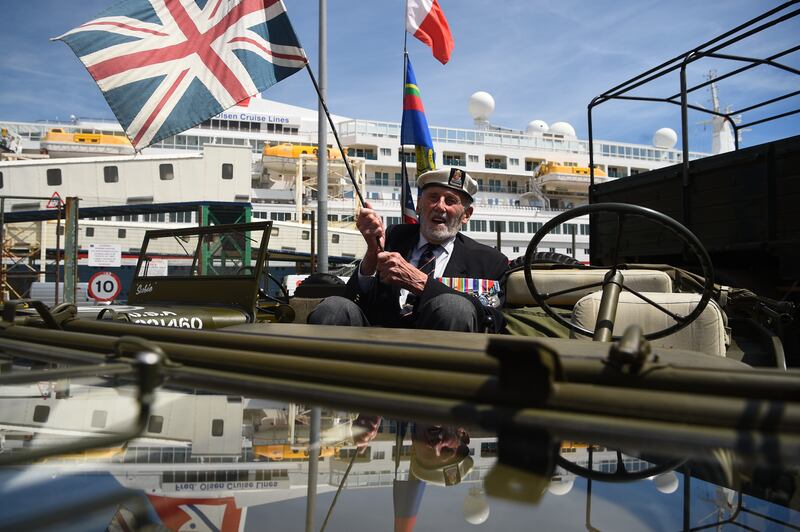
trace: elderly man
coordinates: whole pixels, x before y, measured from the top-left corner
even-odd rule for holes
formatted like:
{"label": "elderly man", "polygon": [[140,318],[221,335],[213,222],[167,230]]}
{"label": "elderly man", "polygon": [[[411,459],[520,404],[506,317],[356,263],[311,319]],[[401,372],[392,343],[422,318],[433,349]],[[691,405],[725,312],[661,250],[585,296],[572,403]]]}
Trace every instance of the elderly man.
{"label": "elderly man", "polygon": [[347,286],[348,297],[328,297],[309,315],[308,322],[314,324],[397,327],[462,331],[499,330],[500,312],[496,309],[484,306],[476,299],[454,290],[437,280],[442,277],[499,280],[508,268],[507,258],[499,251],[474,241],[459,232],[462,225],[468,223],[473,211],[472,202],[478,188],[475,180],[460,168],[446,168],[423,173],[416,182],[420,192],[417,203],[419,224],[395,225],[385,230],[381,219],[368,202],[358,215],[357,225],[367,244],[367,250],[356,274],[352,276]]}

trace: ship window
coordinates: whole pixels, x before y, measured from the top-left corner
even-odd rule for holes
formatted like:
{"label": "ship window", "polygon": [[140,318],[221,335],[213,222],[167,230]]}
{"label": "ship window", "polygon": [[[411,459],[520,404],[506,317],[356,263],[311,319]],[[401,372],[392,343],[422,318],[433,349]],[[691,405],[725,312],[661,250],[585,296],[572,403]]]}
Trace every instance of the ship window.
{"label": "ship window", "polygon": [[148,421],[147,432],[156,433],[161,433],[163,429],[163,424],[164,420],[163,416],[151,415]]}
{"label": "ship window", "polygon": [[279,228],[275,227],[274,226],[271,230],[271,236],[279,236]]}
{"label": "ship window", "polygon": [[477,155],[468,155],[468,162],[472,163],[476,163],[479,162],[479,156]]}
{"label": "ship window", "polygon": [[543,222],[527,222],[527,232],[532,233],[534,233],[539,230],[543,226]]}
{"label": "ship window", "polygon": [[96,428],[105,428],[107,421],[107,412],[102,410],[95,410],[92,414],[91,427]]}
{"label": "ship window", "polygon": [[104,166],[103,170],[104,176],[104,183],[117,183],[119,180],[118,166]]}
{"label": "ship window", "polygon": [[311,232],[303,230],[301,234],[301,240],[309,240],[310,236],[310,233]]}
{"label": "ship window", "polygon": [[92,227],[88,227],[87,229],[86,227],[85,236],[88,237],[93,237],[94,235],[94,228]]}
{"label": "ship window", "polygon": [[126,238],[126,229],[118,229],[118,238],[122,239],[125,238]]}
{"label": "ship window", "polygon": [[222,179],[226,180],[230,180],[233,179],[233,164],[229,163],[223,163],[222,166]]}
{"label": "ship window", "polygon": [[61,169],[57,168],[51,168],[46,171],[47,183],[48,186],[59,186],[62,184],[62,180]]}
{"label": "ship window", "polygon": [[380,148],[380,155],[383,156],[391,156],[391,151],[393,151],[389,148]]}
{"label": "ship window", "polygon": [[340,235],[338,234],[332,234],[331,239],[332,243],[337,244],[340,242]]}
{"label": "ship window", "polygon": [[223,435],[224,424],[224,420],[220,419],[213,419],[212,422],[212,428],[211,430],[212,436],[219,437]]}
{"label": "ship window", "polygon": [[519,253],[520,249],[520,247],[518,246],[513,246],[512,248],[512,252],[517,253]]}
{"label": "ship window", "polygon": [[469,225],[471,231],[480,232],[487,232],[487,220],[470,220]]}
{"label": "ship window", "polygon": [[164,163],[159,165],[159,172],[161,180],[170,180],[174,179],[174,174],[173,165],[168,163]]}
{"label": "ship window", "polygon": [[498,447],[497,442],[483,442],[480,449],[481,457],[492,457],[497,456],[498,451]]}
{"label": "ship window", "polygon": [[571,256],[573,253],[573,252],[572,248],[568,247],[567,249],[566,247],[566,254]]}
{"label": "ship window", "polygon": [[48,421],[50,411],[50,407],[45,405],[37,405],[34,410],[33,421],[39,423],[44,423]]}
{"label": "ship window", "polygon": [[499,232],[506,232],[506,225],[505,221],[497,221],[489,220],[489,231],[494,233]]}

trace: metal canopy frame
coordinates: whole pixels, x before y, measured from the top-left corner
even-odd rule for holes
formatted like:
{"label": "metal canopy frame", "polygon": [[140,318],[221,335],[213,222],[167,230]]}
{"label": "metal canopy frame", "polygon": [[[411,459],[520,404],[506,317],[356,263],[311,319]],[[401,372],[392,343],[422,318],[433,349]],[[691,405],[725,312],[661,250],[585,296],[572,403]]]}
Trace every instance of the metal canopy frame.
{"label": "metal canopy frame", "polygon": [[[682,166],[684,191],[689,183],[688,109],[691,109],[723,118],[733,128],[736,150],[739,149],[738,135],[741,129],[800,113],[800,108],[776,114],[744,124],[736,124],[733,117],[744,112],[760,108],[800,95],[800,89],[729,112],[720,112],[687,103],[688,94],[710,85],[710,84],[742,73],[760,65],[767,65],[800,76],[800,70],[778,62],[777,60],[800,49],[800,44],[762,58],[741,56],[724,53],[725,48],[800,15],[800,0],[790,0],[706,42],[618,85],[592,99],[588,106],[588,123],[590,170],[590,204],[595,185],[594,178],[594,145],[592,112],[596,106],[611,100],[649,101],[667,103],[681,107]],[[691,87],[687,86],[686,69],[689,64],[705,58],[711,58],[748,63],[743,66]],[[630,95],[631,91],[670,74],[679,71],[680,91],[667,97]]]}

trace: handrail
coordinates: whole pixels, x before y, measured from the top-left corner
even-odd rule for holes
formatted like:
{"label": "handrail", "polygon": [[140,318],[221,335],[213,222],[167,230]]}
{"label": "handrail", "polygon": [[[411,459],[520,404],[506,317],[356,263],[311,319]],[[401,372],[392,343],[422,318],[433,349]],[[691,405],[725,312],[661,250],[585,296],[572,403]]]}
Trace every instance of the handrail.
{"label": "handrail", "polygon": [[[592,99],[587,107],[588,121],[590,172],[591,179],[590,198],[591,203],[594,189],[594,136],[592,114],[594,107],[611,100],[630,100],[662,102],[681,106],[682,160],[685,179],[688,174],[689,159],[687,109],[723,117],[733,130],[735,149],[739,148],[738,141],[739,131],[745,128],[800,113],[800,109],[780,113],[744,124],[737,124],[734,119],[743,110],[724,112],[716,111],[689,104],[687,100],[688,94],[711,84],[737,75],[759,65],[767,65],[798,75],[798,70],[774,61],[797,50],[797,45],[764,57],[747,57],[722,53],[724,49],[777,25],[800,16],[800,9],[791,10],[800,0],[790,0],[694,48],[615,86]],[[707,58],[747,63],[746,65],[693,86],[686,84],[686,65]],[[633,96],[628,93],[677,71],[680,75],[681,87],[680,92],[664,97],[639,95]],[[749,110],[764,107],[797,95],[795,91],[758,102],[742,109]]]}

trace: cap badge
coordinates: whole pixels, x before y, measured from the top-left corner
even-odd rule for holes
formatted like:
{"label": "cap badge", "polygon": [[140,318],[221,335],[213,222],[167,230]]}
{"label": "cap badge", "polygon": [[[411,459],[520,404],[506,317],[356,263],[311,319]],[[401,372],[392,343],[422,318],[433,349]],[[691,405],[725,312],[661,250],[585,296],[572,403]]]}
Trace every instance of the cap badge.
{"label": "cap badge", "polygon": [[449,177],[448,181],[448,185],[456,188],[463,189],[464,183],[464,173],[461,169],[455,168],[451,168]]}

